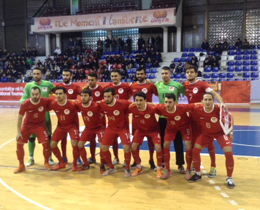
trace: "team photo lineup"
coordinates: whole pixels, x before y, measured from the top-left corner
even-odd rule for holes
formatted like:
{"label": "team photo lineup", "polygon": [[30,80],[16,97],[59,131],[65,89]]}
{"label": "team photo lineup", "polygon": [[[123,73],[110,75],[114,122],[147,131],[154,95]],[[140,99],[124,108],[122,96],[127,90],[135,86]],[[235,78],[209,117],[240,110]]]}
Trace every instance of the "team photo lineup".
{"label": "team photo lineup", "polygon": [[[136,71],[137,82],[130,84],[121,82],[120,70],[111,70],[111,82],[106,85],[98,82],[98,75],[93,72],[87,76],[88,81],[83,89],[78,85],[72,82],[72,72],[68,69],[64,69],[62,73],[63,83],[55,85],[49,81],[43,80],[43,73],[38,67],[33,70],[33,82],[26,84],[24,94],[20,101],[21,106],[19,111],[17,123],[17,146],[16,153],[20,165],[13,173],[19,173],[25,171],[27,167],[34,165],[34,153],[36,137],[43,148],[44,166],[46,170],[59,170],[65,168],[68,162],[67,153],[67,143],[69,134],[72,148],[73,157],[71,170],[79,172],[90,169],[90,164],[97,163],[96,157],[97,137],[100,148],[100,172],[104,177],[116,172],[114,165],[119,164],[118,147],[118,136],[123,148],[124,158],[121,162],[125,168],[123,177],[132,177],[141,175],[143,171],[140,149],[146,136],[149,150],[149,164],[152,170],[156,170],[156,178],[165,180],[171,177],[171,168],[170,163],[171,155],[170,150],[171,142],[173,142],[176,155],[176,164],[179,171],[190,182],[196,182],[202,180],[200,154],[206,146],[211,161],[209,177],[214,178],[217,174],[214,140],[215,139],[223,150],[225,156],[226,171],[227,175],[226,182],[228,188],[234,188],[235,186],[232,176],[234,168],[234,161],[232,149],[233,133],[233,119],[221,96],[211,88],[209,84],[198,79],[198,70],[196,66],[188,65],[184,67],[187,80],[184,84],[171,80],[171,69],[165,66],[161,70],[162,80],[155,83],[146,78],[146,69],[141,67]],[[53,133],[50,115],[53,110],[59,122]],[[23,146],[28,143],[30,159],[26,164],[24,158],[26,150]],[[189,104],[178,104],[180,95],[186,95]],[[81,134],[79,120],[81,116],[84,123],[84,129]],[[153,102],[153,95],[158,96],[160,104]],[[87,159],[86,143],[89,143],[90,152]],[[58,162],[55,166],[53,159],[55,155]],[[48,97],[53,94],[56,99]],[[154,150],[157,155],[154,161]],[[110,145],[113,149],[111,154]]]}

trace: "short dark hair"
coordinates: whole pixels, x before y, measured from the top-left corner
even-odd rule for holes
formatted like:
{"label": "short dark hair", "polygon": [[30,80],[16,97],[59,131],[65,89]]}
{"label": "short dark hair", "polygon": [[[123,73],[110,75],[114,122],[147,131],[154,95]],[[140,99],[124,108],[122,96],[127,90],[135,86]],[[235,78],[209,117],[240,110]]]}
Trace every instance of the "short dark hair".
{"label": "short dark hair", "polygon": [[106,88],[104,91],[104,93],[112,92],[111,93],[113,97],[115,95],[115,91],[114,88],[108,87],[110,88]]}
{"label": "short dark hair", "polygon": [[120,70],[116,69],[115,69],[111,71],[111,75],[113,73],[118,73],[121,77],[121,73]]}
{"label": "short dark hair", "polygon": [[170,68],[168,66],[164,66],[163,68],[162,66],[162,70],[167,70],[171,72]]}
{"label": "short dark hair", "polygon": [[81,94],[89,94],[87,95],[92,96],[92,91],[88,88],[84,88],[83,90],[82,88]]}
{"label": "short dark hair", "polygon": [[65,87],[57,86],[54,91],[55,92],[58,90],[63,90],[63,91],[66,95],[67,92]]}
{"label": "short dark hair", "polygon": [[36,67],[32,70],[37,70],[41,71],[41,74],[43,74],[43,70],[37,67]]}
{"label": "short dark hair", "polygon": [[207,95],[211,95],[214,100],[214,97],[212,93],[208,92],[206,92],[205,94],[204,92],[202,99],[204,99],[204,96]]}
{"label": "short dark hair", "polygon": [[146,76],[146,69],[141,67],[137,68],[137,71],[144,71],[144,72]]}
{"label": "short dark hair", "polygon": [[196,66],[192,65],[186,65],[185,68],[185,73],[187,70],[194,69],[195,73],[198,73],[198,68]]}
{"label": "short dark hair", "polygon": [[166,93],[165,96],[165,98],[170,99],[174,99],[172,100],[176,101],[176,96],[172,93]]}
{"label": "short dark hair", "polygon": [[64,69],[63,72],[69,72],[70,74],[71,76],[72,74],[71,70],[67,69]]}
{"label": "short dark hair", "polygon": [[137,92],[134,97],[134,98],[138,97],[136,96],[144,98],[145,101],[146,99],[146,94],[143,92]]}
{"label": "short dark hair", "polygon": [[98,75],[94,72],[92,72],[88,74],[88,76],[92,77],[96,77],[94,78],[98,79]]}
{"label": "short dark hair", "polygon": [[39,90],[40,94],[41,92],[40,88],[35,86],[36,87],[32,87],[31,90]]}

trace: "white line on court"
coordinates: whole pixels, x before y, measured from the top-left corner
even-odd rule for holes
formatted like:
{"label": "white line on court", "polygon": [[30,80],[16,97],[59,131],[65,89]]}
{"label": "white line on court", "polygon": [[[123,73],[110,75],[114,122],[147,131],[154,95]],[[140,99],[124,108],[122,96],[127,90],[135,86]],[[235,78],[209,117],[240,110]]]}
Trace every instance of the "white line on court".
{"label": "white line on court", "polygon": [[[0,183],[9,190],[18,196],[27,201],[43,209],[47,210],[51,210],[53,209],[44,206],[28,198],[16,191],[4,182],[1,178],[0,176]],[[1,149],[6,145],[11,142],[15,140],[15,138],[14,138],[10,140],[1,145],[0,148]]]}
{"label": "white line on court", "polygon": [[242,146],[249,147],[253,147],[260,148],[260,146],[258,145],[250,145],[244,144],[232,143],[232,145]]}
{"label": "white line on court", "polygon": [[214,186],[215,189],[219,191],[222,189],[218,186]]}
{"label": "white line on court", "polygon": [[229,196],[225,193],[220,193],[224,198],[228,198]]}

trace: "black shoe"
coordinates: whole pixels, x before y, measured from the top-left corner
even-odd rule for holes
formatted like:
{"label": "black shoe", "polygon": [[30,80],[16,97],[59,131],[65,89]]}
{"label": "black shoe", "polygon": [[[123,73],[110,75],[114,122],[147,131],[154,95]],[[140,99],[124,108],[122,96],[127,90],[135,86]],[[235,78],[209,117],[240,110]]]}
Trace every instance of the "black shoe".
{"label": "black shoe", "polygon": [[88,158],[89,165],[90,164],[95,164],[96,163],[96,159],[90,158]]}
{"label": "black shoe", "polygon": [[202,177],[202,176],[197,174],[196,172],[189,180],[189,182],[192,182],[201,181]]}
{"label": "black shoe", "polygon": [[228,188],[232,189],[236,186],[235,185],[232,178],[227,178],[226,181]]}
{"label": "black shoe", "polygon": [[156,167],[153,160],[151,161],[149,161],[150,167],[153,171]]}
{"label": "black shoe", "polygon": [[136,166],[136,162],[134,162],[131,166],[131,168],[135,168]]}

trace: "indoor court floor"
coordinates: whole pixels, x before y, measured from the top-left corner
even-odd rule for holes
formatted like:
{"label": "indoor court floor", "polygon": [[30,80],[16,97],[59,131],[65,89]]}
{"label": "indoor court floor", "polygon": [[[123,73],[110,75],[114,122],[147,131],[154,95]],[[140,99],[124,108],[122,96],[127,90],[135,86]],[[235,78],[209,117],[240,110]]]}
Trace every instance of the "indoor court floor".
{"label": "indoor court floor", "polygon": [[[97,165],[92,165],[89,170],[82,172],[74,172],[70,171],[72,156],[71,147],[68,141],[68,151],[69,163],[64,171],[45,171],[43,165],[42,145],[37,144],[35,154],[35,165],[27,169],[25,173],[14,174],[13,170],[19,165],[16,156],[16,143],[15,139],[18,108],[3,106],[0,110],[0,126],[1,130],[0,143],[0,208],[9,210],[20,209],[76,209],[107,209],[135,209],[140,210],[157,209],[189,209],[212,210],[217,209],[226,210],[254,210],[259,209],[260,185],[259,179],[260,167],[260,105],[233,105],[228,107],[234,117],[235,123],[233,149],[234,148],[235,168],[233,178],[236,185],[235,189],[228,189],[225,184],[226,177],[225,158],[219,146],[215,141],[217,157],[217,178],[207,178],[210,167],[210,161],[206,148],[202,157],[202,169],[203,177],[201,182],[189,183],[182,174],[178,173],[175,163],[175,155],[172,145],[171,161],[172,177],[166,180],[160,180],[156,178],[156,173],[149,168],[147,146],[146,142],[142,145],[140,153],[145,172],[137,177],[124,178],[124,169],[122,165],[116,165],[116,173],[106,177],[102,176],[99,171],[99,148],[97,148]],[[29,158],[27,146],[25,144],[25,162]],[[54,130],[56,123],[56,116],[51,115]],[[120,162],[123,163],[123,153],[120,149]],[[90,150],[87,148],[88,156]]]}

